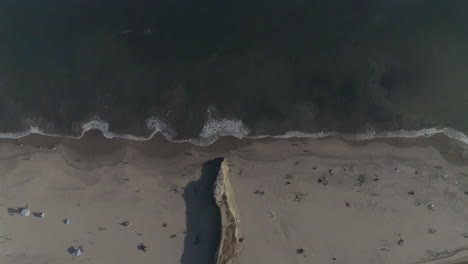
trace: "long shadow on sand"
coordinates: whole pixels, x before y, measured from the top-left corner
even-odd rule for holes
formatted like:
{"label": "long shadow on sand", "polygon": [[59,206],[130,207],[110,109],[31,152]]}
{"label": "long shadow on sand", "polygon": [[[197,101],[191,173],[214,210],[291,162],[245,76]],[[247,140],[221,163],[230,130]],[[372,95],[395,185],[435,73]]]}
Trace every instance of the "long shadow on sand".
{"label": "long shadow on sand", "polygon": [[186,204],[186,216],[187,228],[184,243],[184,250],[181,259],[181,264],[207,264],[214,263],[221,237],[221,216],[220,211],[216,204],[213,194],[213,186],[219,171],[223,158],[218,158],[207,162],[203,165],[202,172],[199,180],[190,182],[185,188],[183,197]]}

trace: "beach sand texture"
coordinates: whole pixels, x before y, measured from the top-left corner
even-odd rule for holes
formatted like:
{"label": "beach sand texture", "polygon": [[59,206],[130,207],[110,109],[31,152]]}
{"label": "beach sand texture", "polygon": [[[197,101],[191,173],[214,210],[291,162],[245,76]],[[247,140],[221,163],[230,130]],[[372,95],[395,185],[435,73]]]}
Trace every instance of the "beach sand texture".
{"label": "beach sand texture", "polygon": [[[257,263],[455,263],[465,257],[468,247],[468,175],[466,147],[440,143],[439,139],[427,139],[425,144],[418,141],[372,141],[354,145],[337,139],[315,140],[256,140],[242,141],[227,139],[205,148],[154,140],[150,142],[135,142],[105,139],[99,136],[88,136],[79,140],[72,140],[33,136],[18,142],[11,140],[0,141],[0,263],[36,263],[40,264],[69,263],[216,263]],[[227,198],[213,197],[218,191],[213,186],[220,166],[228,177],[228,186],[217,193],[227,193]],[[31,207],[31,216],[20,216],[17,210],[27,205]],[[236,253],[228,259],[220,257],[224,247]],[[74,257],[72,249],[82,246],[84,255]],[[223,200],[235,206],[229,222],[229,206],[223,207]],[[231,244],[226,247],[220,246],[220,242],[230,235]],[[146,253],[141,250],[141,244],[148,246]],[[44,212],[44,219],[34,214]],[[131,223],[128,227],[122,225],[126,220]],[[213,177],[203,171],[214,171]],[[64,219],[70,219],[70,224],[65,224]]]}

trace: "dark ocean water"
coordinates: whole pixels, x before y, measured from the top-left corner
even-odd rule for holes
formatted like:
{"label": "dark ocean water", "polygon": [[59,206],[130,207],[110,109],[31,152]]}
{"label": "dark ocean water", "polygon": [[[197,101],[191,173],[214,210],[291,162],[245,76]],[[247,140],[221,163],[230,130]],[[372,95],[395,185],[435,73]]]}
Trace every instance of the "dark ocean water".
{"label": "dark ocean water", "polygon": [[[331,0],[327,1],[297,0],[252,1],[186,0],[125,1],[119,0],[2,0],[0,4],[0,132],[18,132],[35,125],[48,134],[79,135],[85,122],[97,117],[108,122],[109,130],[116,133],[146,136],[151,133],[145,122],[149,117],[156,117],[177,134],[178,139],[198,137],[209,117],[213,120],[225,118],[241,120],[250,131],[250,135],[280,134],[293,130],[306,132],[335,131],[348,133],[368,130],[387,131],[436,127],[451,127],[466,133],[468,128],[468,1],[450,0]],[[226,121],[217,125],[234,125]]]}

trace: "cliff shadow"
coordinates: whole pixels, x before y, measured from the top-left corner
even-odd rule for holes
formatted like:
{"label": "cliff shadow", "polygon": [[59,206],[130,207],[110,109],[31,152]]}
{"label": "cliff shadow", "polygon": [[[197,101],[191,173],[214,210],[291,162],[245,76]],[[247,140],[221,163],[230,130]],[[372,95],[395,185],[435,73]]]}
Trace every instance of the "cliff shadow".
{"label": "cliff shadow", "polygon": [[203,164],[200,178],[196,181],[189,182],[184,191],[183,197],[186,204],[186,222],[187,227],[184,242],[184,248],[181,260],[181,264],[204,264],[215,263],[218,249],[221,239],[221,213],[214,198],[213,187],[220,169],[223,158],[217,158]]}

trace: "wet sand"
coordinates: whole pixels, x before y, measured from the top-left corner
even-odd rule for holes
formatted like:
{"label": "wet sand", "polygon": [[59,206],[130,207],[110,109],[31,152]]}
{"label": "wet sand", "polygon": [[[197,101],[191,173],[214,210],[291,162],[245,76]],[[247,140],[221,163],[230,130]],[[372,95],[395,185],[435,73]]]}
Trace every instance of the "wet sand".
{"label": "wet sand", "polygon": [[[464,248],[468,243],[468,176],[467,147],[444,138],[408,140],[374,141],[351,143],[335,139],[313,140],[236,140],[227,138],[205,148],[166,142],[159,137],[145,143],[106,138],[89,132],[85,138],[78,140],[31,136],[20,141],[0,140],[0,263],[134,263],[204,263],[216,257],[221,232],[225,226],[218,226],[220,213],[211,201],[213,177],[203,173],[210,161],[223,157],[226,164],[238,213],[238,240],[233,263],[456,263],[467,257]],[[14,210],[27,204],[33,213],[44,212],[46,217],[21,216]],[[85,253],[78,257],[69,253],[81,245]],[[141,242],[148,247],[146,253],[141,250]],[[128,220],[132,225],[125,227],[120,224]],[[64,224],[63,219],[70,219],[70,224]],[[433,203],[433,211],[427,208]]]}

